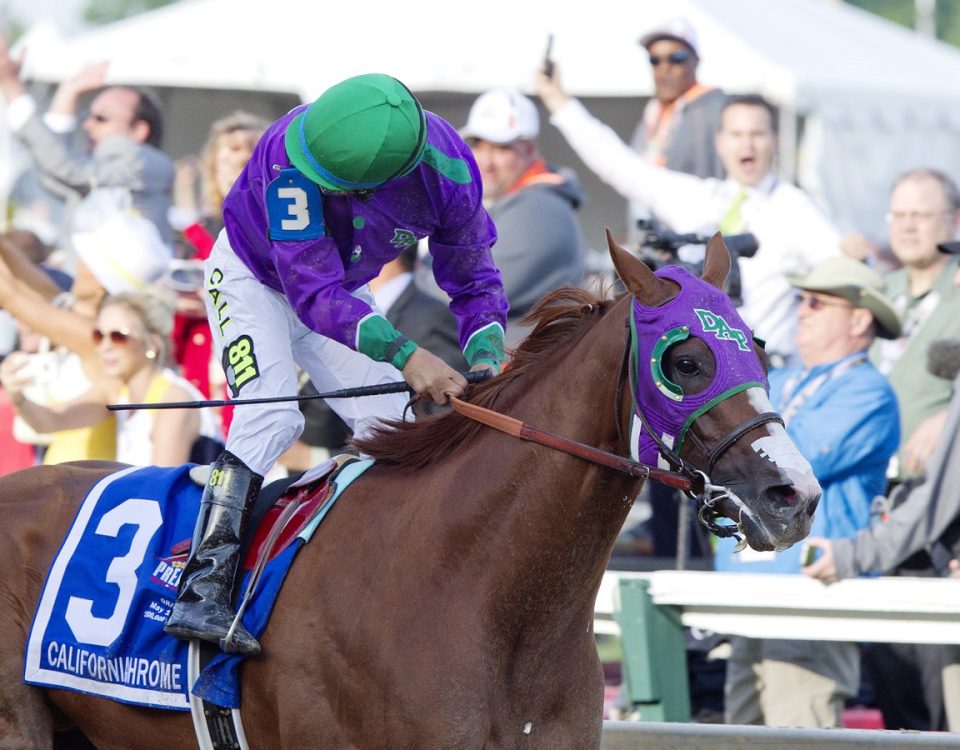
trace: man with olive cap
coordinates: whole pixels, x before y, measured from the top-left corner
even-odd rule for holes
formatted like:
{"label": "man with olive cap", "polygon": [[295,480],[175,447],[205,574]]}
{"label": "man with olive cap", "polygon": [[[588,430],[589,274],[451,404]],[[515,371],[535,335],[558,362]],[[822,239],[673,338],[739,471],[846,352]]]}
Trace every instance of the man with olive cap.
{"label": "man with olive cap", "polygon": [[[811,465],[823,491],[810,534],[826,538],[847,538],[870,525],[872,499],[885,491],[887,465],[899,442],[899,412],[893,388],[871,363],[866,353],[875,337],[894,340],[902,327],[893,305],[885,296],[883,279],[874,270],[849,257],[837,257],[823,261],[804,276],[790,278],[798,299],[797,346],[802,364],[771,371],[769,379],[771,404],[782,415],[788,435]],[[725,690],[725,721],[731,723],[820,728],[839,726],[845,700],[858,692],[860,659],[857,644],[840,642],[736,638],[732,638]],[[780,552],[734,551],[734,540],[718,540],[715,565],[721,571],[763,573],[799,573],[805,561],[801,560],[802,544]],[[762,439],[753,448],[762,453]]]}
{"label": "man with olive cap", "polygon": [[[312,105],[297,107],[267,129],[223,204],[224,228],[205,266],[207,311],[233,398],[251,398],[297,394],[296,363],[306,371],[319,391],[396,381],[398,374],[421,396],[442,404],[467,386],[463,376],[396,330],[375,307],[367,284],[384,265],[423,238],[428,238],[436,281],[449,296],[465,358],[472,369],[501,369],[507,302],[490,250],[496,239],[495,227],[483,207],[481,181],[472,153],[451,125],[423,108],[403,83],[387,75],[371,74],[349,78],[329,88]],[[302,432],[303,418],[295,402],[238,407],[221,457],[216,461],[204,494],[189,559],[183,572],[178,599],[164,629],[177,637],[222,642],[235,618],[230,599],[245,521],[265,473]],[[369,398],[331,400],[330,405],[359,436],[380,418],[401,418],[405,397],[399,394]],[[259,642],[240,625],[224,650],[258,654]]]}

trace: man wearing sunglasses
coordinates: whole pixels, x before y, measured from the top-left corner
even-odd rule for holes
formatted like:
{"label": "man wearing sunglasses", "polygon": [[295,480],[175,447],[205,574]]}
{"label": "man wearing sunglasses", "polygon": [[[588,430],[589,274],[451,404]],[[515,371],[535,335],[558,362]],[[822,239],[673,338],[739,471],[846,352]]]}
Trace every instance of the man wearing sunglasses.
{"label": "man wearing sunglasses", "polygon": [[[640,38],[639,43],[647,52],[654,84],[654,94],[648,103],[629,143],[652,164],[700,177],[722,178],[725,172],[715,147],[715,136],[726,95],[722,90],[699,83],[697,77],[699,58],[698,43],[694,29],[685,18],[677,17],[651,29]],[[628,210],[628,225],[632,239],[637,239],[637,219],[649,218],[650,209],[637,201],[632,201]]]}
{"label": "man wearing sunglasses", "polygon": [[[801,364],[770,371],[770,401],[783,418],[789,436],[812,466],[823,491],[810,534],[827,540],[851,537],[870,525],[873,498],[885,491],[887,463],[899,444],[899,410],[893,388],[869,361],[868,350],[875,339],[894,340],[902,329],[896,310],[885,294],[883,277],[865,265],[849,257],[835,257],[818,264],[808,275],[790,278],[798,299],[797,345]],[[743,638],[731,638],[732,653],[727,663],[725,718],[727,723],[813,728],[839,727],[845,699],[858,694],[860,661],[857,643]],[[734,554],[734,539],[718,540],[715,561],[716,569],[729,572],[799,574],[804,563],[801,544],[780,552],[744,551]]]}
{"label": "man wearing sunglasses", "polygon": [[592,116],[584,106],[566,93],[559,81],[559,65],[555,65],[552,77],[540,72],[536,78],[539,96],[552,114],[551,123],[557,126],[576,153],[601,178],[626,198],[644,203],[675,232],[709,234],[719,230],[725,235],[746,232],[756,235],[759,248],[753,257],[739,259],[743,297],[740,314],[760,338],[765,339],[772,363],[781,364],[795,356],[796,303],[787,276],[808,273],[816,263],[841,253],[839,232],[810,197],[797,186],[779,178],[773,167],[778,148],[777,117],[771,104],[758,95],[730,96],[723,105],[715,143],[727,174],[726,179],[702,178],[653,165],[632,150],[612,129]]}
{"label": "man wearing sunglasses", "polygon": [[[418,395],[442,405],[467,387],[464,377],[438,357],[398,332],[376,305],[368,286],[384,265],[427,238],[437,283],[451,297],[450,308],[457,320],[460,347],[470,368],[500,371],[508,302],[491,254],[497,231],[483,206],[480,174],[469,148],[449,123],[425,110],[402,82],[384,74],[353,76],[329,88],[313,104],[297,107],[268,128],[224,201],[224,228],[205,263],[207,312],[233,398],[294,396],[298,389],[296,364],[304,369],[319,392],[404,379]],[[216,462],[203,496],[192,549],[166,630],[177,637],[221,642],[235,618],[230,599],[246,518],[267,470],[302,432],[304,421],[296,402],[243,406],[235,410],[224,453]],[[405,394],[333,400],[328,403],[358,436],[365,436],[382,418],[402,418]],[[261,651],[258,641],[241,626],[227,648],[252,655]]]}
{"label": "man wearing sunglasses", "polygon": [[[88,66],[59,86],[46,113],[41,116],[34,101],[19,78],[21,61],[12,59],[4,39],[0,36],[0,92],[7,103],[6,118],[10,129],[25,146],[38,166],[45,183],[52,191],[67,201],[68,225],[78,202],[96,188],[121,188],[129,193],[132,207],[155,225],[165,243],[172,243],[172,232],[168,220],[174,172],[173,162],[160,148],[162,134],[162,113],[153,98],[140,89],[123,86],[105,86],[106,62]],[[88,149],[73,147],[73,135],[79,123],[86,137]],[[86,116],[78,116],[79,99],[95,91],[99,92],[91,101]],[[67,226],[65,236],[70,237],[73,226]]]}

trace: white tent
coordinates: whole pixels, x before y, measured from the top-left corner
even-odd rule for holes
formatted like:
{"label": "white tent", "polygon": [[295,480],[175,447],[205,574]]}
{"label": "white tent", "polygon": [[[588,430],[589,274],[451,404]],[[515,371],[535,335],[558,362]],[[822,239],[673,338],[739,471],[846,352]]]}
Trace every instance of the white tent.
{"label": "white tent", "polygon": [[[698,31],[701,53],[700,79],[733,92],[760,92],[782,109],[782,172],[798,178],[829,206],[843,229],[862,229],[880,238],[887,191],[894,174],[907,167],[930,164],[960,176],[960,89],[942,83],[960,80],[960,51],[840,3],[827,0],[675,0],[669,2],[601,0],[576,5],[536,0],[493,0],[467,7],[434,0],[369,0],[360,4],[291,0],[186,0],[63,41],[42,33],[27,41],[26,75],[42,81],[58,81],[87,63],[109,58],[112,80],[167,87],[287,92],[307,101],[344,76],[376,70],[392,73],[420,94],[474,94],[496,85],[515,85],[529,91],[549,33],[555,34],[554,53],[566,85],[626,136],[640,112],[638,98],[652,92],[651,74],[636,40],[641,32],[670,15],[685,15]],[[585,178],[594,202],[602,201],[604,224],[623,209],[610,194]],[[557,157],[586,173],[575,159]],[[463,95],[457,116],[470,100]],[[434,110],[460,122],[434,104]]]}

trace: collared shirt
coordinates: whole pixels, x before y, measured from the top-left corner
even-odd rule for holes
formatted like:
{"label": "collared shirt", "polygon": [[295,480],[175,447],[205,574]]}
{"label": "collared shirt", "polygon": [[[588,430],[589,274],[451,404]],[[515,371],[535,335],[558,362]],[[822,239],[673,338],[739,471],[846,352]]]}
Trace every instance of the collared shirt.
{"label": "collared shirt", "polygon": [[321,236],[272,240],[266,194],[271,183],[292,166],[285,149],[284,136],[288,123],[305,109],[306,104],[291,111],[268,129],[224,202],[224,221],[231,248],[261,283],[285,295],[297,315],[309,328],[379,360],[384,342],[361,338],[361,323],[378,317],[364,300],[351,294],[377,275],[383,265],[423,238],[428,237],[436,281],[452,299],[451,308],[457,318],[461,346],[467,351],[472,336],[505,325],[507,301],[490,249],[496,239],[495,227],[483,207],[480,175],[469,149],[449,123],[427,111],[427,155],[414,171],[381,187],[366,198],[353,193],[321,193],[323,227]]}
{"label": "collared shirt", "polygon": [[413,280],[413,272],[404,272],[392,278],[383,284],[375,291],[371,288],[372,293],[377,306],[384,315],[388,315],[391,308],[406,288]]}
{"label": "collared shirt", "polygon": [[[896,340],[876,340],[870,350],[871,361],[886,374],[897,394],[900,408],[904,445],[920,422],[928,417],[947,408],[954,384],[949,380],[931,374],[927,367],[927,348],[936,339],[952,339],[960,337],[960,289],[953,280],[960,266],[960,258],[951,258],[945,264],[930,289],[922,295],[912,296],[909,290],[909,272],[904,268],[886,275],[887,292],[904,324],[904,333]],[[906,478],[901,470],[900,479]]]}
{"label": "collared shirt", "polygon": [[754,257],[740,259],[743,294],[742,316],[758,336],[766,340],[768,352],[785,356],[795,354],[795,291],[788,282],[788,276],[806,274],[821,261],[840,254],[840,234],[807,194],[770,173],[755,186],[742,186],[732,179],[701,178],[653,166],[623,142],[613,130],[591,116],[579,101],[571,100],[553,114],[550,121],[559,128],[577,154],[601,178],[626,198],[641,202],[677,232],[714,233],[739,190],[746,189],[748,194],[742,205],[743,228],[757,237],[759,248]]}

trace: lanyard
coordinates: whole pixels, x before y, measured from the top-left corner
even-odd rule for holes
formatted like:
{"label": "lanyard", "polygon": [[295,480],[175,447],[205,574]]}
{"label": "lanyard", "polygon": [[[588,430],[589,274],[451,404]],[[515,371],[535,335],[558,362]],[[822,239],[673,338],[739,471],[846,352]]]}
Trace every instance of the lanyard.
{"label": "lanyard", "polygon": [[783,397],[786,403],[781,413],[785,425],[789,425],[790,421],[805,403],[826,383],[844,374],[855,367],[864,364],[867,360],[867,355],[862,352],[834,364],[829,370],[820,374],[807,383],[799,392],[793,393],[799,384],[806,375],[808,371],[801,371],[790,378],[784,386]]}

